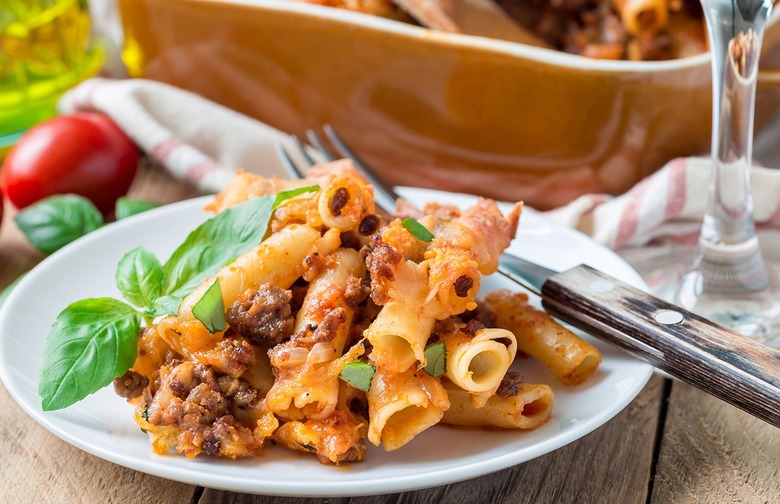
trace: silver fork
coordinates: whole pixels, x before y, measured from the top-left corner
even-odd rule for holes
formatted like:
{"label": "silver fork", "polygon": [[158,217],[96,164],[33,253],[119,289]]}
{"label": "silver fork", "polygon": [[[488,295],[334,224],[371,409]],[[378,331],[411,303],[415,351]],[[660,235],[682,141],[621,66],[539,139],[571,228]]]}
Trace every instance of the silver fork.
{"label": "silver fork", "polygon": [[[325,160],[330,161],[340,158],[347,158],[351,160],[358,171],[362,173],[374,187],[376,205],[389,214],[394,216],[396,209],[396,201],[400,198],[394,189],[379,178],[368,166],[346,143],[330,124],[324,124],[323,131],[325,136],[336,151],[331,150],[319,135],[313,130],[307,130],[306,135],[309,142],[322,156]],[[534,292],[539,293],[541,286],[548,277],[555,273],[553,271],[505,252],[501,257],[498,269],[498,273]],[[295,161],[294,157],[283,144],[277,143],[276,149],[290,177],[294,179],[305,178],[305,173]],[[298,135],[293,135],[292,139],[300,157],[307,165],[306,170],[317,163],[316,159],[310,154],[307,147]],[[521,276],[518,271],[523,271]]]}
{"label": "silver fork", "polygon": [[[775,426],[780,428],[780,351],[767,347],[713,322],[693,314],[680,307],[650,295],[583,264],[559,273],[504,252],[497,272],[541,296],[544,307],[551,314],[595,336],[628,352],[677,378],[729,403]],[[325,124],[323,131],[340,156],[349,158],[374,186],[377,206],[393,215],[398,195],[374,173],[347,145],[331,126]],[[277,143],[277,150],[291,178],[303,178],[305,173],[294,160],[295,156],[282,145]],[[314,131],[308,130],[307,138],[326,160],[334,160],[337,156]],[[310,167],[317,162],[299,137],[293,137],[300,158]]]}

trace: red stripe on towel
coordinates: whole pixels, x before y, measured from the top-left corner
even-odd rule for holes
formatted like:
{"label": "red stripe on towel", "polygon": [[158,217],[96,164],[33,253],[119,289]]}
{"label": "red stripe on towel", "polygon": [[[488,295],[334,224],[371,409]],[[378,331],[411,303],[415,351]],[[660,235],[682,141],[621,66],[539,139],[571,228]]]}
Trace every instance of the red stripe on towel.
{"label": "red stripe on towel", "polygon": [[687,195],[687,189],[686,185],[687,179],[687,164],[685,159],[680,158],[670,162],[669,173],[669,182],[667,202],[666,208],[664,214],[664,221],[669,221],[679,216],[682,212],[685,206]]}
{"label": "red stripe on towel", "polygon": [[168,137],[153,147],[150,152],[150,156],[159,164],[163,165],[166,164],[167,159],[173,151],[185,145],[182,141],[175,137]]}
{"label": "red stripe on towel", "polygon": [[634,189],[629,192],[626,206],[622,214],[614,244],[611,248],[618,249],[635,235],[639,224],[639,212],[647,187],[649,179],[645,178]]}

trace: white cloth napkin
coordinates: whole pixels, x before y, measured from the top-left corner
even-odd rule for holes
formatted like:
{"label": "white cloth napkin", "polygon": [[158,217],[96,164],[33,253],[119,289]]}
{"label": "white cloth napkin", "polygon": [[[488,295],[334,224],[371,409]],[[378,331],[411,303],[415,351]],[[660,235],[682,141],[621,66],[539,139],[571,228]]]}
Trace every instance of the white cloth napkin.
{"label": "white cloth napkin", "polygon": [[[278,130],[188,92],[160,83],[144,80],[116,80],[97,78],[83,83],[66,94],[59,103],[60,112],[97,111],[108,115],[151,157],[178,178],[189,181],[204,192],[218,192],[230,180],[238,167],[269,176],[284,176],[284,169],[274,150],[274,145],[288,136]],[[710,161],[703,158],[680,158],[670,162],[660,170],[642,181],[625,194],[615,197],[599,194],[585,195],[565,206],[546,213],[547,217],[588,234],[596,241],[618,251],[636,267],[646,269],[669,260],[666,256],[680,247],[694,249],[706,204],[710,173]],[[752,178],[756,222],[765,250],[780,252],[780,170],[754,167]]]}

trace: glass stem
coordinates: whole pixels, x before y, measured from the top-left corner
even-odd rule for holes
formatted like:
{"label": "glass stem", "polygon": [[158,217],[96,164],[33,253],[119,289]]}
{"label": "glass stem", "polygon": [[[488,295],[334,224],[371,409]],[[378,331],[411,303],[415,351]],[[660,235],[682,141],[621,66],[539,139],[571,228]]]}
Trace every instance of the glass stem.
{"label": "glass stem", "polygon": [[753,116],[759,55],[764,30],[773,0],[708,0],[702,2],[710,31],[710,39],[713,62],[713,117],[712,158],[713,168],[708,202],[700,237],[700,257],[697,265],[702,275],[702,288],[706,291],[759,291],[765,288],[769,279],[762,259],[754,227],[750,175],[752,156]]}

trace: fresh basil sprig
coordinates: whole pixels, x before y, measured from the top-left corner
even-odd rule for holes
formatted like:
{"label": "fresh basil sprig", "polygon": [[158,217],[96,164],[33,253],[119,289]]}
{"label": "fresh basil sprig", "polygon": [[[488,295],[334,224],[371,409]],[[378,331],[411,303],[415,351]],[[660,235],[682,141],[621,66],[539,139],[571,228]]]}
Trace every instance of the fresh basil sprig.
{"label": "fresh basil sprig", "polygon": [[18,214],[15,219],[19,228],[31,244],[46,255],[50,254],[79,238],[103,226],[103,216],[91,201],[81,196],[70,194],[66,195],[49,197],[25,209]]}
{"label": "fresh basil sprig", "polygon": [[116,284],[125,299],[135,306],[143,308],[152,305],[157,299],[162,291],[164,276],[162,265],[155,255],[143,247],[139,247],[124,255],[118,265],[116,275]]}
{"label": "fresh basil sprig", "polygon": [[427,242],[431,242],[435,236],[428,229],[415,219],[411,217],[406,217],[402,222],[403,227],[408,231],[416,238],[422,241]]}
{"label": "fresh basil sprig", "polygon": [[211,334],[217,333],[225,330],[227,326],[225,315],[225,307],[222,295],[222,291],[219,279],[216,279],[206,291],[198,302],[193,306],[192,311],[193,315],[204,325]]}
{"label": "fresh basil sprig", "polygon": [[[111,298],[87,299],[72,304],[60,313],[48,336],[41,374],[39,393],[44,411],[65,408],[107,385],[115,378],[124,374],[134,364],[137,354],[137,336],[142,318],[176,313],[182,300],[222,267],[263,241],[274,208],[285,199],[317,188],[304,188],[279,196],[273,195],[258,197],[221,212],[195,229],[164,265],[150,252],[143,248],[134,249],[123,257],[117,268],[116,283],[122,295],[140,311],[125,303]],[[218,320],[212,327],[215,331],[222,330]],[[217,287],[221,305],[221,289]],[[224,318],[224,304],[221,309]]]}
{"label": "fresh basil sprig", "polygon": [[125,197],[121,197],[116,201],[115,214],[117,221],[131,216],[136,215],[155,208],[159,206],[157,203],[145,200],[132,199]]}
{"label": "fresh basil sprig", "polygon": [[228,262],[263,240],[276,198],[275,196],[256,197],[235,207],[224,210],[194,230],[176,250],[164,265],[165,279],[163,294],[184,297]]}
{"label": "fresh basil sprig", "polygon": [[427,362],[424,368],[425,372],[431,376],[438,377],[446,372],[446,344],[443,340],[426,346],[424,353]]}
{"label": "fresh basil sprig", "polygon": [[129,305],[111,298],[97,298],[78,301],[67,307],[57,318],[51,329],[46,343],[38,392],[42,399],[42,410],[49,411],[66,407],[109,384],[115,378],[125,373],[134,363],[137,353],[137,336],[141,321],[141,315]]}

